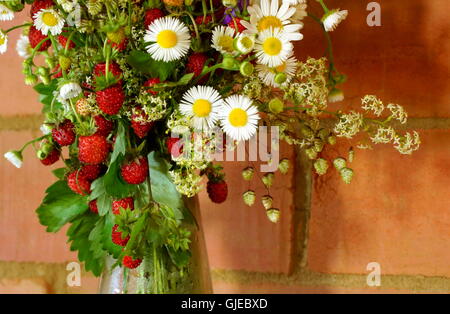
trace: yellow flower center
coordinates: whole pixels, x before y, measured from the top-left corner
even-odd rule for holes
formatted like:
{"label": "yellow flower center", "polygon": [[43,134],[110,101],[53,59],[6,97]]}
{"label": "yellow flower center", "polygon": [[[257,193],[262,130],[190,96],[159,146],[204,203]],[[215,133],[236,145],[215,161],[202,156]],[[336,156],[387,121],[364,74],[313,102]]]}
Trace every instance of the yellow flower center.
{"label": "yellow flower center", "polygon": [[229,115],[229,121],[232,126],[237,127],[242,127],[246,125],[247,125],[248,119],[248,115],[246,111],[242,109],[238,108],[236,108],[232,110]]}
{"label": "yellow flower center", "polygon": [[207,100],[203,99],[199,99],[195,101],[193,105],[193,111],[196,116],[202,118],[206,117],[210,114],[212,110],[212,106],[210,102]]}
{"label": "yellow flower center", "polygon": [[246,49],[250,49],[252,47],[253,43],[253,41],[248,37],[243,37],[240,41],[241,45]]}
{"label": "yellow flower center", "polygon": [[286,63],[282,63],[282,64],[276,67],[275,68],[276,71],[279,72],[284,72],[286,69]]}
{"label": "yellow flower center", "polygon": [[178,41],[178,39],[177,35],[174,31],[170,30],[163,30],[158,34],[157,39],[157,43],[163,48],[172,48],[177,45]]}
{"label": "yellow flower center", "polygon": [[282,48],[282,44],[280,40],[278,38],[274,37],[270,37],[266,39],[263,44],[263,49],[265,53],[271,56],[274,56],[279,54]]}
{"label": "yellow flower center", "polygon": [[42,20],[44,24],[50,27],[53,27],[57,25],[58,23],[58,21],[56,17],[50,12],[44,12],[42,16]]}
{"label": "yellow flower center", "polygon": [[6,40],[6,37],[1,34],[0,35],[0,46],[4,44]]}
{"label": "yellow flower center", "polygon": [[262,31],[271,28],[269,27],[276,28],[282,28],[283,26],[282,21],[278,18],[274,16],[264,16],[266,17],[262,17],[258,22],[257,27],[258,31]]}
{"label": "yellow flower center", "polygon": [[225,36],[221,36],[218,40],[218,44],[220,47],[226,51],[231,52],[233,51],[233,39],[231,36],[223,35]]}

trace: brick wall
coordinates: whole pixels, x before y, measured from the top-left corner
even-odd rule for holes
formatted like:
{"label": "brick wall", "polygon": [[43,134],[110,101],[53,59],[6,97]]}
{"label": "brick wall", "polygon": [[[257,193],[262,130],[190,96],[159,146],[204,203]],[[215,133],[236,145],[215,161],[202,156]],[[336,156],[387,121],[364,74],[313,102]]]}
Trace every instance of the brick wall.
{"label": "brick wall", "polygon": [[[262,207],[247,208],[240,202],[240,195],[248,187],[239,180],[241,164],[226,164],[230,190],[230,201],[223,205],[213,206],[205,194],[201,195],[202,214],[214,284],[215,292],[269,293],[359,293],[450,292],[450,208],[448,187],[450,183],[447,167],[450,161],[449,76],[448,0],[380,1],[382,8],[382,28],[369,28],[365,23],[367,1],[329,0],[336,6],[350,9],[349,19],[333,34],[338,68],[351,78],[344,86],[348,108],[357,107],[360,96],[372,92],[386,100],[403,104],[411,112],[410,127],[420,129],[424,141],[421,150],[413,156],[400,156],[390,147],[377,147],[374,151],[358,152],[353,167],[356,171],[355,180],[347,187],[332,173],[319,179],[311,174],[311,164],[301,155],[286,149],[283,157],[290,157],[296,164],[295,174],[291,171],[288,178],[278,178],[275,194],[275,205],[282,209],[281,224],[274,225],[267,221]],[[23,169],[17,171],[0,158],[0,236],[3,240],[0,249],[0,292],[70,293],[95,292],[98,280],[84,273],[81,288],[69,288],[66,284],[66,263],[77,259],[69,251],[63,234],[46,234],[39,224],[34,212],[41,200],[45,189],[52,179],[47,168],[42,168],[30,153]],[[4,152],[38,133],[40,107],[32,90],[23,85],[20,61],[11,46],[8,53],[0,57],[0,96],[0,150]],[[320,31],[316,25],[306,22],[304,39],[297,47],[299,57],[320,56],[324,48]],[[371,262],[379,262],[382,273],[381,287],[368,287],[366,265]],[[342,142],[328,154],[347,150],[351,143]],[[254,185],[257,192],[262,188]]]}

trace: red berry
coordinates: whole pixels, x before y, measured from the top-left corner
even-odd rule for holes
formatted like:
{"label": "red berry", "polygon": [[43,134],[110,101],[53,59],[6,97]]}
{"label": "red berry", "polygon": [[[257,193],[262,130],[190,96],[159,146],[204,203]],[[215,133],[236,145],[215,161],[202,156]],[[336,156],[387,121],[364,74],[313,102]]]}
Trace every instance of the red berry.
{"label": "red berry", "polygon": [[175,158],[179,157],[183,152],[183,144],[180,138],[177,138],[171,137],[167,139],[166,143],[168,151],[171,155]]}
{"label": "red berry", "polygon": [[121,84],[117,84],[102,90],[96,92],[96,97],[97,103],[99,107],[104,113],[109,115],[113,115],[117,114],[120,110],[123,104],[125,99],[125,95],[122,88]]}
{"label": "red berry", "polygon": [[[153,85],[161,83],[160,79],[158,78],[150,78],[144,83],[144,87],[152,87]],[[155,95],[156,95],[159,93],[148,88],[147,91],[152,94]]]}
{"label": "red berry", "polygon": [[129,40],[125,38],[121,43],[115,43],[109,40],[108,41],[108,42],[112,47],[116,49],[120,52],[123,52],[127,47],[128,41]]}
{"label": "red berry", "polygon": [[[68,40],[68,38],[62,34],[58,36],[58,40],[62,47],[65,48],[67,44]],[[75,47],[75,43],[71,40],[69,44],[68,48],[71,49]],[[63,32],[63,34],[66,33],[68,32]]]}
{"label": "red berry", "polygon": [[141,156],[139,159],[131,161],[122,165],[121,170],[121,174],[123,178],[127,183],[132,184],[140,184],[144,182],[147,178],[149,174],[148,161],[146,157]]}
{"label": "red berry", "polygon": [[117,215],[120,214],[120,209],[122,209],[122,208],[126,210],[131,209],[129,210],[134,210],[134,200],[132,197],[129,197],[113,201],[112,204],[112,210],[113,214]]}
{"label": "red berry", "polygon": [[97,129],[95,134],[100,135],[107,137],[112,131],[114,127],[114,122],[106,119],[106,118],[101,115],[98,115],[94,117],[94,118]]}
{"label": "red berry", "polygon": [[127,237],[123,238],[122,237],[122,232],[118,231],[118,225],[114,225],[112,229],[112,242],[117,245],[122,246],[126,246],[130,238],[129,234]]}
{"label": "red berry", "polygon": [[93,164],[95,165],[84,165],[80,170],[80,172],[87,180],[92,181],[96,180],[100,175],[102,171],[102,166],[98,164]]}
{"label": "red berry", "polygon": [[60,150],[54,148],[47,156],[45,159],[40,160],[43,165],[48,166],[52,165],[58,161],[60,157]]}
{"label": "red berry", "polygon": [[237,27],[237,32],[242,32],[246,30],[246,29],[241,23],[241,19],[239,18],[235,18],[235,19],[230,21],[228,24],[228,26],[236,30],[236,25]]}
{"label": "red berry", "polygon": [[201,16],[196,17],[195,21],[197,25],[205,24],[205,25],[210,23],[212,22],[212,18],[211,15],[207,15],[205,16],[201,15]]}
{"label": "red berry", "polygon": [[142,260],[138,258],[134,259],[132,257],[128,256],[124,256],[123,261],[123,266],[126,267],[130,269],[134,269],[138,267],[142,262]]}
{"label": "red berry", "polygon": [[86,195],[90,194],[90,187],[91,183],[78,171],[73,171],[68,175],[67,180],[68,185],[71,190],[76,193],[82,195]]}
{"label": "red berry", "polygon": [[157,8],[153,8],[146,11],[145,15],[145,19],[144,24],[146,29],[147,29],[149,25],[155,21],[155,20],[164,16],[164,15],[163,11]]}
{"label": "red berry", "polygon": [[97,214],[98,214],[97,200],[93,200],[89,202],[89,207],[91,212]]}
{"label": "red berry", "polygon": [[[43,40],[48,38],[48,37],[42,34],[35,26],[31,26],[29,30],[29,35],[28,35],[30,43],[30,45],[33,49]],[[52,41],[48,40],[42,44],[38,50],[39,51],[43,51],[47,50],[50,46]]]}
{"label": "red berry", "polygon": [[[202,72],[206,62],[208,58],[205,54],[197,52],[192,54],[188,57],[188,60],[186,66],[186,72],[189,73],[194,73],[195,77],[199,76]],[[207,81],[209,77],[209,75],[205,75],[199,82],[199,83],[203,83]]]}
{"label": "red berry", "polygon": [[90,164],[100,164],[105,161],[109,153],[109,146],[105,137],[103,136],[94,134],[90,136],[82,136],[79,138],[78,149],[79,149],[78,156],[79,160],[83,163]]}
{"label": "red berry", "polygon": [[153,128],[154,124],[154,122],[147,122],[148,117],[146,113],[141,109],[143,108],[135,108],[134,111],[133,115],[131,117],[131,124],[135,134],[141,139],[147,136],[148,132]]}
{"label": "red berry", "polygon": [[[109,65],[108,72],[114,76],[115,78],[119,79],[123,73],[118,64],[114,62],[110,62]],[[101,76],[105,76],[106,74],[106,63],[98,63],[94,68],[93,72],[95,77]]]}
{"label": "red berry", "polygon": [[74,131],[74,127],[73,123],[69,120],[66,120],[57,127],[52,130],[52,136],[54,141],[56,142],[61,146],[68,146],[74,143],[76,136]]}
{"label": "red berry", "polygon": [[34,19],[34,15],[40,11],[42,9],[46,9],[51,8],[54,4],[52,0],[36,0],[32,3],[30,11],[30,17]]}
{"label": "red berry", "polygon": [[228,191],[227,183],[223,180],[218,182],[208,181],[207,188],[208,195],[212,202],[217,203],[219,204],[224,202],[227,199]]}

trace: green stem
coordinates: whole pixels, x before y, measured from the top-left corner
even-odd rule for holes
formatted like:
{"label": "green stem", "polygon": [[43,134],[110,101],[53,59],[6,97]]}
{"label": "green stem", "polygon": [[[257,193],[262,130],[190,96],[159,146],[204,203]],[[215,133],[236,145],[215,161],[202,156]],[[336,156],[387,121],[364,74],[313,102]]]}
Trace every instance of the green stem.
{"label": "green stem", "polygon": [[21,25],[17,25],[13,27],[12,27],[5,31],[5,34],[7,34],[12,31],[19,28],[30,26],[33,24],[31,23],[26,23]]}
{"label": "green stem", "polygon": [[45,135],[30,141],[24,144],[24,146],[18,151],[21,153],[30,145],[35,143],[36,142],[40,141],[46,138],[49,135]]}
{"label": "green stem", "polygon": [[323,1],[324,0],[317,0],[315,1],[319,2],[324,11],[324,12],[326,15],[329,11],[329,9],[328,9]]}

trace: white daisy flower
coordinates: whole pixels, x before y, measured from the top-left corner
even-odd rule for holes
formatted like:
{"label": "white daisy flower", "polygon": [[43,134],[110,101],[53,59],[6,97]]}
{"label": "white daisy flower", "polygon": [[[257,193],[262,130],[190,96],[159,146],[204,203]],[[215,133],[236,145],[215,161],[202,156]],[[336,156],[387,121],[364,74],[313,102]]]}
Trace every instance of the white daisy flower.
{"label": "white daisy flower", "polygon": [[79,84],[71,82],[63,85],[60,89],[60,97],[65,100],[66,100],[77,97],[82,91],[82,90]]}
{"label": "white daisy flower", "polygon": [[253,49],[255,45],[255,35],[245,34],[246,33],[241,33],[235,40],[235,44],[236,50],[237,50],[242,54],[246,54],[250,53]]}
{"label": "white daisy flower", "polygon": [[347,10],[343,10],[335,9],[337,10],[332,10],[325,14],[322,20],[324,27],[327,32],[330,32],[336,29],[336,28],[342,21],[346,19],[348,12]]}
{"label": "white daisy flower", "polygon": [[207,86],[194,86],[187,91],[183,96],[180,105],[180,112],[184,115],[191,118],[191,125],[198,130],[207,130],[214,127],[215,124],[219,117],[218,114],[223,102],[219,93],[214,88]]}
{"label": "white daisy flower", "polygon": [[[268,86],[279,88],[282,85],[289,83],[295,75],[297,68],[297,59],[291,54],[282,64],[274,68],[267,67],[266,65],[258,64],[256,68],[259,78]],[[282,73],[286,75],[286,81],[281,85],[275,82],[275,78],[278,73]]]}
{"label": "white daisy flower", "polygon": [[17,40],[16,49],[16,50],[20,57],[25,58],[25,59],[30,57],[31,56],[32,48],[30,44],[29,37],[27,36],[21,35],[19,39]]}
{"label": "white daisy flower", "polygon": [[272,29],[266,30],[260,33],[256,42],[255,48],[257,59],[258,57],[258,63],[265,65],[272,68],[283,64],[293,52],[293,44],[290,42],[293,40],[298,40],[302,37],[300,33],[286,33],[278,28],[276,29]]}
{"label": "white daisy flower", "polygon": [[212,35],[212,47],[223,54],[235,55],[238,53],[234,49],[234,41],[235,31],[232,27],[218,26],[213,29]]}
{"label": "white daisy flower", "polygon": [[246,96],[238,95],[233,95],[226,98],[220,112],[222,129],[228,136],[237,141],[248,140],[256,133],[259,119],[258,109],[252,104],[252,100]]}
{"label": "white daisy flower", "polygon": [[298,32],[302,25],[295,24],[291,24],[290,18],[296,13],[296,9],[284,2],[280,7],[279,0],[262,0],[258,3],[248,7],[248,11],[250,15],[250,22],[242,20],[241,23],[246,28],[248,33],[257,34],[265,30],[272,28],[280,28],[287,32]]}
{"label": "white daisy flower", "polygon": [[23,163],[23,157],[20,151],[10,151],[6,153],[5,152],[4,156],[6,159],[16,167],[19,168],[21,168]]}
{"label": "white daisy flower", "polygon": [[187,54],[190,47],[190,35],[189,30],[183,22],[176,18],[167,16],[155,20],[148,28],[144,37],[144,41],[148,43],[147,50],[155,60],[167,62],[177,60],[181,58]]}
{"label": "white daisy flower", "polygon": [[14,17],[14,12],[7,7],[1,4],[0,5],[0,21],[9,21],[13,19]]}
{"label": "white daisy flower", "polygon": [[302,29],[304,25],[302,21],[306,16],[308,16],[307,10],[307,6],[306,2],[304,3],[300,3],[294,6],[294,8],[297,10],[291,18],[291,22],[293,23],[300,24]]}
{"label": "white daisy flower", "polygon": [[42,9],[34,15],[34,24],[37,29],[40,30],[43,35],[48,35],[49,32],[55,36],[61,33],[65,23],[64,19],[60,16],[58,12],[53,9]]}
{"label": "white daisy flower", "polygon": [[7,51],[8,37],[4,32],[0,30],[0,54],[2,54],[6,52]]}

